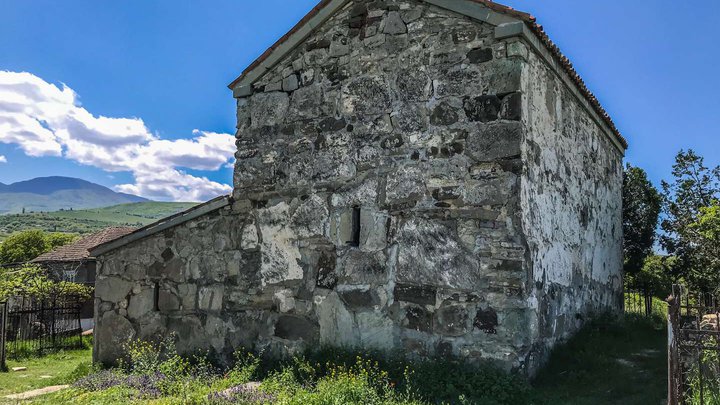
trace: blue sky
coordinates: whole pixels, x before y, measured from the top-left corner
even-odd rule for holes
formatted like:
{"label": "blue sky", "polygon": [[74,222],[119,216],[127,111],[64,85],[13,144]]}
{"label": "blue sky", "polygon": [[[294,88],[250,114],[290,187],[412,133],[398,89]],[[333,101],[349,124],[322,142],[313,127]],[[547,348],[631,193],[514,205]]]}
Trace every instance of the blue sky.
{"label": "blue sky", "polygon": [[[76,157],[54,156],[50,147],[39,157],[27,156],[32,147],[19,148],[19,142],[0,143],[0,154],[7,162],[0,162],[0,182],[7,183],[38,176],[61,175],[79,177],[112,187],[161,199],[203,199],[227,190],[231,180],[232,150],[222,152],[234,131],[234,100],[226,86],[251,62],[316,4],[316,0],[210,1],[127,0],[122,2],[34,0],[0,0],[0,71],[27,72],[42,82],[32,81],[26,76],[13,76],[13,80],[52,92],[61,108],[70,108],[91,137],[121,131],[126,141],[143,146],[121,156],[118,145],[106,143],[84,144],[77,146]],[[716,121],[720,114],[720,78],[718,74],[720,33],[714,26],[720,14],[720,1],[690,2],[647,0],[593,2],[572,0],[509,0],[504,3],[535,15],[592,89],[631,144],[626,160],[647,170],[653,182],[668,177],[674,155],[682,148],[692,148],[705,156],[708,163],[717,164],[720,143]],[[158,176],[173,177],[166,189],[151,189]],[[137,169],[127,156],[154,161]],[[46,125],[71,128],[64,120]],[[96,119],[101,116],[119,119],[103,123]],[[72,89],[73,95],[64,94],[62,84]],[[193,150],[202,150],[201,156],[188,156]],[[185,138],[185,143],[166,142]],[[168,170],[155,166],[164,163]]]}

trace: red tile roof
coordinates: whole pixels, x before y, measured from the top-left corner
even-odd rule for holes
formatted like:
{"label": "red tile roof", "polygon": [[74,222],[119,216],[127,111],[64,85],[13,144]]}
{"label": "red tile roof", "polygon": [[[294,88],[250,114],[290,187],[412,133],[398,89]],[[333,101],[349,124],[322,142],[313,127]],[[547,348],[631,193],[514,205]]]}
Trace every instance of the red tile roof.
{"label": "red tile roof", "polygon": [[[488,0],[467,0],[478,3],[494,11],[514,17],[526,23],[548,49],[558,60],[563,68],[581,92],[587,99],[595,111],[606,123],[624,148],[628,147],[627,140],[623,137],[610,117],[594,94],[589,90],[569,60],[552,41],[546,33],[541,25],[537,24],[535,17],[530,14],[516,10],[510,7]],[[251,71],[258,67],[271,54],[291,36],[329,4],[333,0],[322,0],[286,34],[277,41],[243,71],[241,75],[228,86],[231,89]]]}
{"label": "red tile roof", "polygon": [[31,261],[35,263],[44,262],[59,262],[78,261],[86,259],[90,257],[89,250],[105,242],[119,238],[128,234],[137,229],[133,227],[110,227],[98,232],[85,237],[71,244],[60,247],[52,251],[39,256]]}

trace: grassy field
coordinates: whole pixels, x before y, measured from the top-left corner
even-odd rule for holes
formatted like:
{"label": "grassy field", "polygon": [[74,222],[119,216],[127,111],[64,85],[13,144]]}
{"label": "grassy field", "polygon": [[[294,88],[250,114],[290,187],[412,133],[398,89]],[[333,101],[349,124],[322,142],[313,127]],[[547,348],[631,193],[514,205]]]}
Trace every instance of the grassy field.
{"label": "grassy field", "polygon": [[[666,397],[665,334],[661,318],[647,319],[631,315],[623,320],[604,319],[589,325],[567,344],[555,350],[546,368],[531,384],[489,369],[480,370],[452,362],[440,361],[410,364],[384,358],[359,360],[347,353],[326,353],[320,358],[308,357],[280,365],[270,365],[247,356],[233,369],[218,373],[202,363],[192,366],[177,357],[160,362],[155,356],[158,350],[136,350],[136,368],[125,371],[104,371],[81,379],[75,387],[40,398],[33,403],[121,404],[128,403],[161,404],[223,403],[326,404],[506,404],[556,405],[561,404],[597,405],[604,404],[662,404]],[[0,375],[0,386],[7,392],[50,384],[37,379],[38,374],[58,374],[57,382],[79,377],[90,370],[83,365],[69,378],[72,368],[89,361],[89,352],[80,352],[77,358],[70,358],[59,371],[55,361],[45,362],[48,371],[37,370],[33,381],[15,377],[12,381]],[[226,395],[223,391],[251,380],[263,382],[257,391],[241,391]]]}
{"label": "grassy field", "polygon": [[31,358],[18,361],[8,360],[8,367],[27,367],[27,371],[15,372],[0,372],[0,403],[4,396],[53,385],[66,384],[71,383],[90,370],[91,356],[91,349],[58,352],[41,358]]}
{"label": "grassy field", "polygon": [[91,233],[110,226],[143,226],[165,217],[187,209],[198,203],[172,202],[140,202],[93,209],[20,214],[0,215],[0,241],[14,232],[30,229],[39,229],[44,231],[83,234]]}

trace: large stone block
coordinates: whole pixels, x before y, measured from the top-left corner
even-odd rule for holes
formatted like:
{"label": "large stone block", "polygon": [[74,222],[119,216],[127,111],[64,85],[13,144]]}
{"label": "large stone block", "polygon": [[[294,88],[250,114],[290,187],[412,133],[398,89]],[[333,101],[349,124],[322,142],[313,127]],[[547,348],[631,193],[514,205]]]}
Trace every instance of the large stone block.
{"label": "large stone block", "polygon": [[128,281],[115,277],[98,277],[95,286],[95,291],[96,297],[104,301],[107,301],[113,303],[117,303],[125,299],[130,292],[135,283],[135,282]]}
{"label": "large stone block", "polygon": [[275,324],[275,336],[288,340],[302,340],[308,343],[314,343],[318,338],[319,327],[305,318],[296,316],[286,315],[280,315]]}
{"label": "large stone block", "polygon": [[281,124],[284,120],[289,106],[289,99],[287,94],[282,92],[273,92],[269,93],[262,93],[254,95],[251,99],[250,104],[251,127],[255,128],[266,126],[273,126]]}
{"label": "large stone block", "polygon": [[522,136],[522,127],[520,123],[495,123],[491,124],[483,124],[479,125],[469,133],[466,143],[466,154],[478,161],[491,161],[513,157],[520,155],[520,151]]}
{"label": "large stone block", "polygon": [[464,250],[460,242],[452,222],[445,222],[437,220],[411,219],[402,224],[395,239],[398,245],[397,282],[408,284],[418,284],[461,289],[476,289],[482,285],[479,264],[473,254]]}
{"label": "large stone block", "polygon": [[392,98],[387,83],[383,77],[364,76],[353,79],[343,86],[342,92],[341,107],[342,111],[349,115],[360,115],[379,114],[385,112],[390,112]]}
{"label": "large stone block", "polygon": [[95,336],[97,343],[94,355],[94,359],[106,365],[117,365],[124,355],[123,346],[135,338],[136,332],[128,319],[113,312],[106,312],[103,316],[98,319],[98,323],[95,328],[97,329]]}

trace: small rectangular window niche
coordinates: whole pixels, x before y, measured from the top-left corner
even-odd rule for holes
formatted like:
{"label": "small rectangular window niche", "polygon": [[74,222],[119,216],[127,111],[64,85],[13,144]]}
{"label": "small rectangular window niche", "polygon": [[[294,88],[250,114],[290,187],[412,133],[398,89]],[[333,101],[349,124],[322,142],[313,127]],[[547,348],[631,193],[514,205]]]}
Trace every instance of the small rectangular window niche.
{"label": "small rectangular window niche", "polygon": [[352,209],[352,221],[351,236],[351,240],[347,242],[351,246],[355,247],[359,247],[360,243],[360,239],[361,223],[360,225],[361,210],[359,206],[354,206]]}

